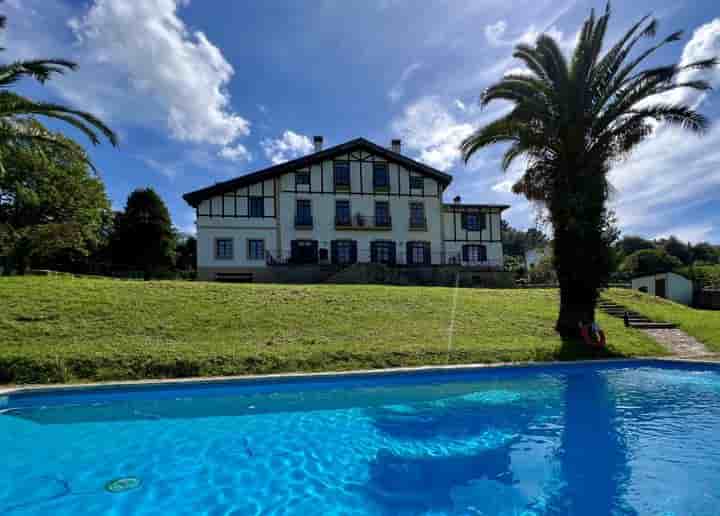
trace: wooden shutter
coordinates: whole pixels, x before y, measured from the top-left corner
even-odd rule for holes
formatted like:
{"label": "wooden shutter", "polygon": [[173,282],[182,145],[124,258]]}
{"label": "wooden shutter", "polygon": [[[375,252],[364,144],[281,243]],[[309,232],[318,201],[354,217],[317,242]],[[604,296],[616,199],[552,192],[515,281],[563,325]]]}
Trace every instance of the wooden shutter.
{"label": "wooden shutter", "polygon": [[371,242],[370,246],[371,258],[371,262],[375,264],[378,260],[378,254],[377,250],[378,244],[377,242]]}
{"label": "wooden shutter", "polygon": [[407,242],[406,245],[406,264],[413,264],[413,260],[412,253],[413,243],[411,242]]}
{"label": "wooden shutter", "polygon": [[464,262],[468,262],[469,260],[469,246],[465,245],[462,248],[462,259]]}
{"label": "wooden shutter", "polygon": [[356,263],[358,259],[358,250],[357,241],[353,240],[351,243],[351,249],[350,262],[352,263]]}
{"label": "wooden shutter", "polygon": [[338,258],[337,241],[333,240],[332,242],[331,240],[331,263],[336,264],[338,263]]}
{"label": "wooden shutter", "polygon": [[424,248],[424,253],[425,265],[431,265],[432,262],[431,257],[431,246],[430,242],[424,242],[423,245],[425,249]]}

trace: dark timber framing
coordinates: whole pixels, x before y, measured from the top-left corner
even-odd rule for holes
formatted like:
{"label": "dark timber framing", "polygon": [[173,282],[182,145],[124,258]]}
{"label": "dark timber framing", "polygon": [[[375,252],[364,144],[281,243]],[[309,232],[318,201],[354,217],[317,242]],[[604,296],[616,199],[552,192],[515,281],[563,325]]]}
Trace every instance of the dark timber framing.
{"label": "dark timber framing", "polygon": [[[452,235],[445,235],[444,242],[502,242],[501,235],[495,230],[493,222],[493,215],[497,215],[499,220],[503,211],[510,207],[506,205],[497,205],[445,204],[442,208],[443,212],[452,214]],[[473,213],[486,217],[485,227],[484,228],[487,232],[488,238],[482,238],[483,230],[477,231],[469,231],[462,227],[461,221],[463,213]],[[480,238],[470,238],[473,233],[477,234]]]}

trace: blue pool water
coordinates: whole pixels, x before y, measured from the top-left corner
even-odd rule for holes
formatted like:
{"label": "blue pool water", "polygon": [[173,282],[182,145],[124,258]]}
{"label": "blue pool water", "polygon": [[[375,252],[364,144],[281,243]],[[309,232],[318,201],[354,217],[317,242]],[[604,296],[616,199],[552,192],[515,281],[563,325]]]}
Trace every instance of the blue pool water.
{"label": "blue pool water", "polygon": [[266,514],[451,515],[602,515],[615,514],[716,515],[720,506],[720,369],[710,366],[661,363],[620,362],[611,364],[575,365],[259,382],[23,394],[0,400],[0,515],[141,515],[174,514],[241,515]]}

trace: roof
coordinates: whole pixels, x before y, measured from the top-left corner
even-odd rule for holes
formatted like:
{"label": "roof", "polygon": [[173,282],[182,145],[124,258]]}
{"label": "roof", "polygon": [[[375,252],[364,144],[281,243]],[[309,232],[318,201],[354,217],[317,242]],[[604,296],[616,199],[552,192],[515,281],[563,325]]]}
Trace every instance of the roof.
{"label": "roof", "polygon": [[510,208],[510,205],[498,204],[475,204],[453,203],[444,203],[443,206],[445,208],[454,208],[454,207],[462,209],[485,209],[489,208],[503,210]]}
{"label": "roof", "polygon": [[674,271],[667,271],[665,272],[658,272],[650,274],[638,274],[631,277],[631,280],[634,280],[643,278],[654,277],[661,275],[673,274],[689,281],[693,281],[684,274],[680,272]]}
{"label": "roof", "polygon": [[434,178],[446,186],[452,181],[452,176],[374,143],[364,138],[357,138],[344,143],[277,165],[273,166],[201,189],[187,193],[182,198],[192,206],[196,207],[205,199],[265,180],[274,178],[296,169],[301,168],[359,149],[367,150],[383,157],[389,161],[401,164],[407,168]]}

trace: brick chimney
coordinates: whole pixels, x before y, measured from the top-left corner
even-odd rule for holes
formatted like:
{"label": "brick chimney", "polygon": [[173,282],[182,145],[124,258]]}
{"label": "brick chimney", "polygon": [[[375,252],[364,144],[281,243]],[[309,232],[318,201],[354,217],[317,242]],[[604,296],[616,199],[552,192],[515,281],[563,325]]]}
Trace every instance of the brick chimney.
{"label": "brick chimney", "polygon": [[314,148],[315,152],[318,152],[322,150],[323,146],[323,136],[314,136],[313,140],[314,144]]}
{"label": "brick chimney", "polygon": [[400,154],[401,152],[401,140],[399,139],[393,139],[391,142],[391,150],[396,153]]}

